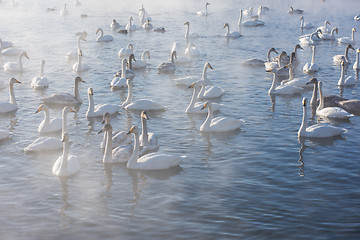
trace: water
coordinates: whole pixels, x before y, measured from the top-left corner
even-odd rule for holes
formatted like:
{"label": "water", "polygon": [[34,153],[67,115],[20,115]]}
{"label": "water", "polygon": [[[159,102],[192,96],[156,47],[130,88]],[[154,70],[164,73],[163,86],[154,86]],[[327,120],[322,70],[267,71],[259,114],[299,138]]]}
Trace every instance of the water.
{"label": "water", "polygon": [[[0,3],[1,37],[26,50],[31,60],[24,59],[25,74],[10,75],[0,70],[0,79],[7,81],[11,75],[23,83],[14,87],[19,109],[13,116],[0,116],[0,129],[8,129],[11,135],[10,139],[1,142],[0,181],[0,234],[3,239],[244,239],[358,239],[360,235],[359,146],[359,117],[353,117],[350,121],[332,123],[349,130],[343,137],[323,141],[298,143],[297,133],[302,117],[301,97],[311,98],[311,91],[291,98],[278,97],[272,102],[267,93],[273,77],[262,68],[243,67],[240,62],[252,57],[263,58],[270,47],[290,52],[298,41],[300,17],[287,15],[288,7],[303,8],[305,20],[319,27],[326,19],[339,28],[339,36],[350,36],[351,28],[360,25],[352,19],[360,5],[356,0],[346,5],[336,1],[305,1],[302,5],[291,2],[276,1],[263,18],[267,26],[241,30],[243,37],[227,41],[224,37],[223,24],[228,21],[233,30],[237,30],[238,8],[257,7],[259,3],[230,1],[210,4],[208,17],[199,17],[192,13],[205,7],[202,1],[158,2],[144,1],[140,2],[82,1],[82,7],[76,7],[68,0],[69,15],[64,18],[58,14],[63,4],[56,1],[21,1],[18,9],[11,9],[8,1]],[[122,103],[126,97],[126,92],[110,92],[109,85],[113,73],[121,67],[116,52],[130,42],[134,44],[136,58],[145,50],[150,50],[151,58],[146,72],[138,72],[134,80],[134,98],[148,97],[166,105],[169,110],[160,114],[149,114],[148,130],[158,133],[160,140],[160,151],[187,156],[179,168],[158,172],[140,172],[127,170],[125,165],[104,166],[99,145],[103,136],[96,133],[102,128],[100,120],[89,122],[85,117],[87,106],[87,87],[93,87],[95,103]],[[60,180],[52,174],[51,167],[61,152],[45,154],[25,154],[22,149],[38,137],[37,126],[43,118],[42,113],[34,114],[40,102],[40,97],[56,92],[72,92],[75,74],[71,70],[71,65],[65,62],[65,54],[76,47],[75,32],[84,30],[88,33],[87,42],[82,43],[84,61],[91,69],[81,77],[87,82],[79,87],[83,103],[77,114],[68,113],[68,130],[70,137],[70,152],[79,158],[82,170],[72,178]],[[201,76],[203,65],[208,60],[215,69],[208,72],[208,78],[227,92],[218,102],[225,104],[218,115],[240,118],[246,121],[241,130],[228,134],[203,134],[198,129],[206,116],[189,116],[184,113],[193,91],[175,86],[172,79],[190,75]],[[185,47],[185,20],[190,22],[190,31],[199,33],[201,37],[193,42],[202,54],[190,64],[177,67],[175,75],[158,75],[157,65],[167,59],[173,42],[178,41]],[[322,68],[315,76],[324,83],[324,93],[339,94],[337,84],[340,74],[340,66],[332,64],[332,56],[343,53],[345,46],[326,42],[318,45],[316,61]],[[124,25],[131,14],[138,25],[138,10],[142,2],[153,19],[153,25],[166,27],[167,32],[163,34],[139,30],[129,36],[110,31],[109,24],[113,18]],[[46,59],[45,74],[50,82],[50,88],[43,93],[30,89],[31,79],[38,75],[41,59]],[[122,112],[111,121],[115,130],[128,130],[132,124],[140,125],[139,114]],[[95,42],[95,30],[101,26],[106,33],[114,36],[114,42],[100,44]],[[311,59],[311,49],[307,47],[299,53],[300,63],[296,70],[296,76],[302,76],[302,66]],[[343,97],[351,99],[360,99],[359,85],[343,90]],[[8,101],[8,89],[2,89],[0,101]],[[52,117],[60,117],[61,109],[51,109]],[[0,57],[1,64],[17,59]],[[346,73],[359,77],[350,67]],[[57,8],[55,12],[46,12],[47,7]],[[355,52],[350,52],[351,61],[355,61]],[[82,13],[88,14],[88,18],[79,18]]]}

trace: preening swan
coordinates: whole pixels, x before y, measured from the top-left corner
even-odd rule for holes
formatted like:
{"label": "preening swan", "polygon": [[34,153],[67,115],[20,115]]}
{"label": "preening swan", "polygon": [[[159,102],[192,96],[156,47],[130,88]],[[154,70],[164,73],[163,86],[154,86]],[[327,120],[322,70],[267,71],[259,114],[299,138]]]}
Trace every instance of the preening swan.
{"label": "preening swan", "polygon": [[345,49],[345,54],[343,55],[337,55],[333,56],[333,60],[336,64],[337,63],[341,64],[341,62],[347,63],[345,64],[351,63],[350,59],[348,57],[348,53],[349,49],[355,50],[351,44],[348,44]]}
{"label": "preening swan", "polygon": [[129,17],[129,22],[126,26],[125,29],[129,32],[135,31],[137,30],[137,26],[134,24],[132,24],[132,20],[135,20],[131,17]]}
{"label": "preening swan", "polygon": [[8,102],[0,102],[0,113],[7,113],[16,111],[18,108],[15,96],[14,91],[13,85],[16,83],[22,83],[14,78],[11,78],[9,81],[9,89],[10,101]]}
{"label": "preening swan", "polygon": [[139,155],[142,156],[151,152],[157,151],[159,148],[158,138],[156,134],[151,132],[148,132],[147,125],[147,120],[149,120],[149,118],[144,110],[141,113],[142,133],[140,136],[140,144]]}
{"label": "preening swan", "polygon": [[42,111],[44,111],[44,119],[40,124],[38,128],[38,132],[40,133],[44,133],[57,132],[62,130],[62,119],[60,118],[50,118],[50,111],[47,105],[45,104],[41,104],[35,113],[36,114]]}
{"label": "preening swan", "polygon": [[86,40],[83,35],[79,35],[77,38],[77,50],[73,50],[71,51],[66,54],[66,61],[72,61],[77,59],[79,51],[81,50],[80,41],[83,40],[81,41],[86,41]]}
{"label": "preening swan", "polygon": [[176,69],[175,62],[174,64],[174,59],[177,58],[177,53],[176,51],[172,51],[171,56],[171,62],[165,62],[161,63],[158,67],[159,72],[170,73],[174,72]]}
{"label": "preening swan", "polygon": [[211,4],[207,2],[205,5],[205,11],[198,11],[196,14],[200,16],[208,16],[208,11],[207,6]]}
{"label": "preening swan", "polygon": [[322,82],[320,81],[318,82],[318,86],[320,97],[320,101],[319,105],[316,110],[316,114],[320,117],[330,118],[335,119],[347,119],[354,115],[350,114],[341,108],[339,107],[324,107],[324,99],[322,89]]}
{"label": "preening swan", "polygon": [[326,124],[316,124],[309,127],[307,127],[307,106],[306,108],[307,103],[307,99],[303,97],[303,114],[302,123],[298,131],[298,137],[318,138],[322,138],[333,137],[341,134],[347,131],[346,129],[333,126]]}
{"label": "preening swan", "polygon": [[49,104],[61,104],[65,105],[72,104],[80,104],[83,102],[82,101],[79,94],[79,83],[81,82],[85,83],[85,82],[81,77],[77,77],[75,78],[74,89],[74,95],[72,95],[68,93],[56,93],[49,96],[44,97],[41,99],[44,103]]}
{"label": "preening swan", "polygon": [[320,33],[319,36],[322,40],[335,40],[335,36],[334,33],[335,31],[337,35],[338,33],[338,29],[339,28],[335,27],[331,30],[331,33]]}
{"label": "preening swan", "polygon": [[68,133],[64,132],[62,136],[63,148],[63,153],[56,161],[53,166],[52,171],[54,175],[61,177],[65,177],[73,175],[80,171],[80,165],[78,160],[76,156],[74,155],[69,155],[69,138]]}
{"label": "preening swan", "polygon": [[343,37],[338,39],[339,44],[340,43],[349,44],[355,44],[354,33],[355,35],[356,29],[354,28],[352,28],[352,33],[351,38],[349,37]]}
{"label": "preening swan", "polygon": [[29,59],[29,58],[26,52],[24,51],[20,53],[18,58],[18,62],[8,62],[5,64],[4,65],[4,71],[7,72],[22,72],[24,71],[22,63],[22,57],[25,57]]}
{"label": "preening swan", "polygon": [[339,80],[338,83],[339,86],[350,86],[355,85],[356,81],[356,79],[354,77],[350,76],[345,76],[345,63],[343,62],[341,62],[341,75]]}
{"label": "preening swan", "polygon": [[133,69],[139,69],[146,68],[147,65],[145,57],[146,56],[147,56],[149,60],[150,58],[150,52],[148,51],[144,51],[141,56],[141,60],[138,60],[132,64]]}
{"label": "preening swan", "polygon": [[242,21],[243,16],[242,9],[240,9],[240,17],[239,15],[238,25],[240,26],[251,27],[262,26],[266,23],[264,21],[260,20],[257,18],[245,21]]}
{"label": "preening swan", "polygon": [[127,77],[127,73],[126,68],[127,61],[126,59],[122,59],[122,67],[121,76],[120,76],[116,74],[110,84],[111,89],[114,90],[122,88],[127,87],[126,81]]}
{"label": "preening swan", "polygon": [[204,103],[202,108],[208,108],[208,114],[206,119],[202,125],[200,127],[200,131],[205,132],[227,132],[239,129],[243,122],[243,120],[236,119],[228,117],[219,117],[213,118],[213,112],[214,112],[212,103],[208,101]]}
{"label": "preening swan", "polygon": [[[202,114],[206,114],[207,112],[207,110],[203,108],[203,102],[196,102],[197,96],[199,92],[201,85],[200,80],[191,84],[188,88],[193,88],[193,94],[190,102],[188,106],[185,111],[187,113]],[[220,110],[221,104],[216,103],[212,103],[212,106],[213,112]]]}
{"label": "preening swan", "polygon": [[125,48],[121,48],[118,53],[118,55],[121,59],[126,58],[127,58],[131,55],[129,54],[133,54],[133,45],[130,43],[128,44],[126,50]]}
{"label": "preening swan", "polygon": [[106,111],[108,113],[111,115],[116,113],[120,110],[120,106],[119,105],[111,104],[99,104],[95,106],[94,107],[93,90],[94,89],[90,88],[89,87],[88,92],[89,106],[87,111],[86,114],[87,117],[102,117]]}
{"label": "preening swan", "polygon": [[300,28],[303,29],[310,29],[314,27],[312,24],[313,23],[305,23],[304,18],[305,17],[301,16],[300,21]]}
{"label": "preening swan", "polygon": [[184,25],[186,25],[186,29],[185,38],[198,38],[199,36],[200,35],[194,32],[192,33],[189,32],[190,24],[189,22],[185,22]]}
{"label": "preening swan", "polygon": [[[132,140],[128,134],[127,136],[127,131],[117,131],[112,133],[112,148],[117,148],[115,147],[126,145],[130,145],[132,142]],[[109,124],[111,123],[110,118],[112,116],[108,113],[104,113],[103,118],[102,124]],[[104,136],[103,140],[100,145],[100,148],[103,149],[105,148],[107,137],[107,133],[106,130]]]}
{"label": "preening swan", "polygon": [[226,31],[225,37],[233,38],[237,38],[241,36],[241,34],[240,33],[236,31],[232,32],[230,31],[230,27],[228,23],[225,23],[224,27],[222,28],[227,28],[227,33]]}
{"label": "preening swan", "polygon": [[132,79],[127,79],[128,92],[128,96],[126,100],[122,105],[122,109],[123,108],[130,110],[149,111],[162,111],[166,110],[166,107],[163,106],[158,103],[157,103],[152,100],[145,99],[141,99],[134,101],[132,101],[133,93],[133,88]]}
{"label": "preening swan", "polygon": [[319,71],[320,67],[315,63],[315,54],[316,46],[314,46],[316,45],[312,46],[312,56],[311,63],[306,63],[303,68],[303,71],[306,73],[311,73]]}
{"label": "preening swan", "polygon": [[73,64],[72,69],[75,74],[79,75],[82,73],[80,72],[87,71],[89,68],[90,67],[86,64],[82,63],[82,50],[79,50],[78,53],[78,60],[77,62]]}
{"label": "preening swan", "polygon": [[49,86],[49,84],[47,78],[44,77],[44,70],[45,60],[42,60],[41,63],[40,73],[38,77],[33,78],[31,83],[31,87],[35,89],[41,89],[48,88]]}
{"label": "preening swan", "polygon": [[278,75],[278,70],[276,69],[271,69],[271,70],[267,72],[272,72],[274,76],[273,79],[272,85],[268,92],[269,95],[292,95],[300,93],[303,89],[301,88],[289,85],[281,85],[277,87],[276,86],[277,79]]}
{"label": "preening swan", "polygon": [[325,20],[324,25],[317,28],[317,30],[321,30],[322,33],[327,33],[331,31],[327,28],[327,25],[331,25],[329,21],[327,20]]}
{"label": "preening swan", "polygon": [[358,48],[356,52],[356,60],[353,66],[353,69],[356,70],[360,70],[360,62],[359,57],[360,53],[360,49]]}
{"label": "preening swan", "polygon": [[103,34],[103,30],[100,28],[99,27],[96,31],[96,33],[97,35],[100,31],[100,35],[97,37],[96,42],[108,42],[113,40],[113,37],[110,35],[105,35]]}
{"label": "preening swan", "polygon": [[273,48],[272,48],[268,51],[267,56],[267,61],[265,61],[261,59],[255,58],[246,60],[241,63],[245,65],[256,66],[264,66],[264,64],[269,64],[271,63],[270,56],[271,52],[275,52],[277,54],[279,53]]}
{"label": "preening swan", "polygon": [[139,130],[136,126],[132,126],[128,134],[133,133],[134,135],[134,144],[133,153],[130,159],[127,164],[127,168],[131,169],[140,170],[160,170],[167,169],[173,167],[179,166],[184,156],[179,157],[177,156],[167,154],[157,153],[153,153],[147,154],[139,158],[140,141],[139,140]]}
{"label": "preening swan", "polygon": [[292,7],[289,8],[291,9],[287,12],[290,14],[302,14],[305,12],[303,10],[299,9],[295,9]]}

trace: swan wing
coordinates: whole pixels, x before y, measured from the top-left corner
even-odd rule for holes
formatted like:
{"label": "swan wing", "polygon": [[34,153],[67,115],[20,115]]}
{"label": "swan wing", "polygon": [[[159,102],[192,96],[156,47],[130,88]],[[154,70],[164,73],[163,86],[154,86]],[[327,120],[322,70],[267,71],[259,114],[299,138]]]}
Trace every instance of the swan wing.
{"label": "swan wing", "polygon": [[316,112],[319,116],[324,117],[330,118],[343,119],[347,119],[352,116],[354,115],[350,114],[341,108],[339,107],[328,107],[317,111]]}
{"label": "swan wing", "polygon": [[111,115],[116,113],[120,110],[120,106],[113,104],[99,104],[94,107],[94,115],[99,116],[103,116],[103,114],[107,112]]}
{"label": "swan wing", "polygon": [[130,145],[124,145],[122,146],[116,147],[116,148],[112,150],[113,160],[114,163],[123,163],[127,162],[130,158],[132,154],[133,150],[133,147]]}
{"label": "swan wing", "polygon": [[145,111],[158,110],[166,110],[166,108],[158,103],[157,103],[152,100],[145,99],[142,99],[135,101],[126,106],[125,109],[134,110],[141,110]]}
{"label": "swan wing", "polygon": [[326,124],[316,124],[311,126],[306,129],[307,134],[307,137],[321,138],[326,137],[332,137],[338,135],[347,131],[346,129],[333,126]]}
{"label": "swan wing", "polygon": [[243,122],[243,121],[238,119],[227,117],[218,117],[213,119],[210,125],[210,132],[221,132],[232,131],[238,129],[239,129]]}
{"label": "swan wing", "polygon": [[34,152],[51,151],[58,150],[62,149],[62,142],[60,139],[52,137],[40,137],[34,141],[23,150],[26,152]]}

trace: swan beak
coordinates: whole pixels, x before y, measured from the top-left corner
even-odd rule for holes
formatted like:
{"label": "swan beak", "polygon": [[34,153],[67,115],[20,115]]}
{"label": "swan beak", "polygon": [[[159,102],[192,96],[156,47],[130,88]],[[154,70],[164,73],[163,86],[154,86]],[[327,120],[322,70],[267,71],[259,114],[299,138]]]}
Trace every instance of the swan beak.
{"label": "swan beak", "polygon": [[17,83],[21,84],[21,82],[16,79],[15,78],[16,82]]}
{"label": "swan beak", "polygon": [[352,29],[354,30],[352,31],[357,32],[355,28]]}
{"label": "swan beak", "polygon": [[28,59],[30,58],[28,56],[26,52],[24,56]]}
{"label": "swan beak", "polygon": [[311,80],[307,82],[306,85],[311,84]]}
{"label": "swan beak", "polygon": [[187,87],[189,88],[193,88],[195,84],[195,82],[193,83],[192,84]]}
{"label": "swan beak", "polygon": [[132,128],[128,131],[127,135],[129,135],[134,132],[134,127],[130,127]]}
{"label": "swan beak", "polygon": [[305,99],[304,97],[302,102],[304,107],[305,107],[307,102],[306,97]]}
{"label": "swan beak", "polygon": [[214,69],[213,68],[209,63],[208,66],[210,69]]}
{"label": "swan beak", "polygon": [[75,113],[77,112],[73,109],[71,108],[70,108],[69,111]]}
{"label": "swan beak", "polygon": [[42,110],[42,108],[40,107],[36,110],[35,114],[36,114]]}
{"label": "swan beak", "polygon": [[93,89],[91,88],[88,89],[88,94],[93,95]]}
{"label": "swan beak", "polygon": [[207,102],[205,102],[201,109],[202,110],[206,108],[207,106]]}
{"label": "swan beak", "polygon": [[103,132],[104,132],[104,130],[105,126],[97,133],[98,134],[99,134]]}
{"label": "swan beak", "polygon": [[355,50],[353,46],[351,45],[350,44],[350,48],[354,50]]}

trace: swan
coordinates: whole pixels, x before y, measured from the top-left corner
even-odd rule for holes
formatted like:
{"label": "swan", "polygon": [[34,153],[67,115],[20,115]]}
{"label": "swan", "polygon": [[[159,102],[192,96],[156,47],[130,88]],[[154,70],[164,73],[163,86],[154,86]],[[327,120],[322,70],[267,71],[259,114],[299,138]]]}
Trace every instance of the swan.
{"label": "swan", "polygon": [[199,51],[193,43],[189,42],[188,47],[186,48],[184,53],[189,57],[187,58],[192,58],[197,57],[201,54],[200,53]]}
{"label": "swan", "polygon": [[134,24],[132,24],[132,20],[134,20],[133,17],[129,17],[129,22],[126,26],[125,29],[129,32],[135,31],[137,30],[137,26]]}
{"label": "swan", "polygon": [[[290,63],[290,57],[292,56],[287,55],[286,52],[285,53],[281,59],[281,66],[284,66]],[[294,51],[293,51],[295,54],[294,58],[294,62],[296,62],[297,58],[297,53],[298,49],[305,50],[299,45],[301,44],[296,44],[294,48]],[[276,62],[278,62],[278,58],[279,59],[281,54],[276,56],[271,59]]]}
{"label": "swan", "polygon": [[78,56],[79,51],[81,50],[80,41],[86,41],[86,40],[83,35],[79,35],[77,38],[77,50],[73,50],[67,53],[66,56],[66,60],[67,62],[70,61],[76,60]]}
{"label": "swan", "polygon": [[207,6],[211,4],[207,2],[205,5],[205,11],[200,11],[196,12],[197,15],[202,16],[208,16],[208,11]]}
{"label": "swan", "polygon": [[153,28],[152,23],[151,25],[150,20],[147,20],[142,26],[144,29],[149,30]]}
{"label": "swan", "polygon": [[187,64],[192,61],[191,60],[189,57],[189,55],[181,54],[186,52],[185,51],[185,50],[179,42],[174,42],[172,48],[171,52],[176,51],[176,58],[174,59],[174,63],[179,64]]}
{"label": "swan", "polygon": [[206,101],[203,105],[202,109],[208,108],[208,114],[206,119],[202,125],[200,127],[200,131],[203,132],[226,132],[233,131],[237,129],[239,129],[243,122],[243,120],[236,119],[228,117],[219,117],[213,118],[213,112],[214,112],[212,103],[208,101]]}
{"label": "swan", "polygon": [[110,84],[111,89],[114,90],[122,88],[127,87],[126,83],[127,75],[126,67],[127,61],[126,59],[122,59],[122,72],[121,76],[117,75],[116,74]]}
{"label": "swan", "polygon": [[75,78],[74,89],[74,95],[72,95],[68,93],[57,93],[41,98],[42,101],[47,104],[66,104],[64,105],[71,104],[80,104],[83,102],[82,101],[79,94],[79,83],[81,82],[85,83],[85,82],[81,77],[77,77]]}
{"label": "swan", "polygon": [[348,53],[349,49],[355,50],[351,44],[348,44],[345,49],[345,54],[343,55],[337,55],[333,56],[333,60],[336,64],[337,63],[341,64],[341,62],[347,63],[345,64],[351,63],[350,59],[348,57]]}
{"label": "swan", "polygon": [[[132,140],[128,134],[127,136],[127,131],[117,131],[112,133],[112,148],[115,148],[119,146],[128,145],[132,143]],[[105,114],[104,112],[102,124],[110,124],[111,115],[110,114],[106,112]],[[103,149],[105,148],[107,137],[107,132],[105,132],[103,140],[100,145],[100,148]]]}
{"label": "swan", "polygon": [[38,128],[38,132],[41,133],[46,133],[57,132],[62,130],[62,119],[60,118],[50,118],[50,111],[47,105],[45,104],[40,104],[40,105],[35,113],[36,114],[42,111],[44,111],[44,119],[40,124]]}
{"label": "swan", "polygon": [[323,40],[333,40],[331,41],[335,40],[335,36],[334,33],[336,32],[337,35],[338,33],[338,29],[339,28],[335,27],[331,30],[331,33],[324,33],[326,32],[319,34],[319,37]]}
{"label": "swan", "polygon": [[145,55],[150,59],[150,52],[148,51],[144,51],[141,56],[141,60],[138,60],[132,64],[132,68],[135,69],[139,69],[146,68],[147,64],[146,62]]}
{"label": "swan", "polygon": [[307,127],[307,109],[306,107],[307,103],[307,99],[304,97],[302,101],[303,103],[303,116],[301,125],[298,131],[298,137],[319,138],[324,138],[333,137],[341,134],[347,131],[346,129],[333,126],[326,124],[316,124],[309,127]]}
{"label": "swan", "polygon": [[360,14],[358,14],[354,16],[354,20],[356,21],[360,21]]}
{"label": "swan", "polygon": [[177,58],[176,53],[177,53],[176,51],[172,51],[171,56],[171,61],[169,62],[164,62],[160,64],[159,64],[158,68],[159,72],[160,72],[168,73],[175,72],[176,68],[174,61],[175,58]]}
{"label": "swan", "polygon": [[174,79],[176,85],[181,85],[188,86],[195,82],[199,80],[203,80],[205,81],[205,84],[212,85],[212,84],[207,78],[207,69],[210,68],[212,69],[212,67],[209,62],[206,62],[203,69],[202,78],[200,79],[198,78],[200,77],[190,76]]}
{"label": "swan", "polygon": [[301,44],[306,45],[314,45],[318,43],[320,39],[319,34],[320,33],[322,33],[321,30],[317,30],[317,31],[312,33],[309,35],[305,35],[300,37],[299,40]]}
{"label": "swan", "polygon": [[127,58],[131,55],[129,54],[133,54],[133,44],[130,43],[128,44],[126,50],[125,48],[121,48],[118,53],[118,55],[121,59],[126,58]]}
{"label": "swan", "polygon": [[[126,67],[126,78],[131,78],[132,80],[135,76],[135,72],[131,69],[133,68],[132,60],[134,60],[136,62],[134,54],[130,54],[128,58],[128,62],[127,60],[125,67]],[[122,71],[124,70],[120,69],[115,75],[117,77],[123,76],[122,75]]]}
{"label": "swan", "polygon": [[104,126],[99,132],[98,134],[104,132],[104,136],[106,139],[104,154],[103,159],[103,163],[123,163],[127,162],[130,158],[132,154],[133,150],[132,146],[128,144],[120,146],[113,148],[113,139],[111,136],[113,135],[112,131],[112,127],[110,123],[108,123],[104,125]]}
{"label": "swan", "polygon": [[327,20],[325,20],[324,25],[317,28],[317,30],[321,30],[322,32],[323,33],[327,33],[331,31],[327,28],[327,25],[331,25],[329,21]]}
{"label": "swan", "polygon": [[[204,103],[200,102],[196,102],[196,99],[200,89],[201,85],[200,81],[197,81],[193,83],[187,88],[193,88],[193,94],[190,102],[188,106],[185,111],[187,113],[202,114],[206,114],[207,112],[207,110],[203,108],[202,108]],[[221,104],[213,103],[212,104],[213,112],[218,111],[220,110]]]}
{"label": "swan", "polygon": [[151,152],[157,151],[159,148],[158,138],[156,134],[154,133],[148,132],[147,125],[147,120],[149,120],[149,118],[144,110],[141,113],[142,133],[140,136],[140,144],[139,155],[142,156]]}
{"label": "swan", "polygon": [[5,72],[22,72],[24,71],[22,63],[22,57],[26,57],[28,60],[29,58],[26,52],[24,51],[20,53],[18,57],[18,62],[7,62],[3,67]]}
{"label": "swan", "polygon": [[117,19],[113,19],[110,25],[110,28],[113,30],[115,30],[122,27],[116,20]]}
{"label": "swan", "polygon": [[8,132],[4,130],[0,130],[0,141],[1,141],[8,138],[9,137],[9,133]]}
{"label": "swan", "polygon": [[188,21],[183,24],[186,25],[186,29],[185,38],[198,38],[199,36],[200,35],[194,32],[190,34],[189,32],[190,24]]}
{"label": "swan", "polygon": [[345,63],[343,62],[341,62],[341,75],[339,80],[338,83],[339,86],[351,86],[355,85],[356,81],[356,79],[354,77],[350,76],[345,76]]}
{"label": "swan", "polygon": [[127,164],[127,168],[137,170],[160,170],[167,169],[173,167],[179,166],[184,156],[179,157],[172,155],[160,153],[153,153],[147,154],[139,158],[139,150],[140,146],[139,135],[139,130],[136,126],[132,126],[128,133],[128,134],[133,133],[134,135],[134,146],[132,155]]}
{"label": "swan", "polygon": [[230,27],[228,23],[225,23],[224,27],[222,28],[227,28],[227,33],[226,31],[225,37],[232,38],[237,38],[241,36],[242,35],[238,32],[237,31],[233,32],[230,31]]}
{"label": "swan", "polygon": [[322,91],[322,83],[320,80],[318,83],[319,94],[320,96],[320,102],[316,110],[316,114],[320,117],[330,118],[341,119],[348,119],[352,116],[355,116],[352,114],[350,114],[341,108],[339,107],[324,107],[324,99]]}
{"label": "swan", "polygon": [[87,36],[87,32],[85,31],[81,31],[83,32],[77,32],[76,31],[75,36],[79,37],[80,36],[84,38],[88,37]]}
{"label": "swan", "polygon": [[352,28],[352,34],[350,39],[350,37],[346,37],[338,38],[338,43],[351,44],[355,44],[354,34],[356,31],[356,29],[354,28]]}
{"label": "swan", "polygon": [[305,17],[301,16],[300,20],[301,24],[300,22],[300,28],[303,29],[310,29],[314,27],[312,24],[313,23],[305,23],[304,18]]}
{"label": "swan", "polygon": [[163,106],[158,103],[157,103],[152,100],[145,99],[141,99],[134,101],[132,101],[133,93],[133,88],[132,79],[127,79],[128,92],[128,96],[126,100],[121,106],[126,109],[129,110],[149,111],[162,111],[166,110],[166,107]]}
{"label": "swan", "polygon": [[78,1],[80,0],[75,0],[74,5],[77,6],[81,6],[81,2]]}
{"label": "swan", "polygon": [[278,76],[278,70],[276,69],[271,69],[271,70],[267,72],[272,72],[274,76],[273,79],[272,85],[268,92],[269,95],[292,95],[300,93],[303,89],[301,88],[289,85],[281,85],[277,87],[276,88],[276,84]]}
{"label": "swan", "polygon": [[338,106],[345,110],[346,111],[352,114],[360,116],[360,100],[342,100],[337,102]]}
{"label": "swan", "polygon": [[64,4],[64,8],[60,11],[60,15],[64,16],[68,15],[68,12],[66,8],[66,4]]}
{"label": "swan", "polygon": [[[34,152],[53,151],[61,149],[62,149],[62,140],[54,137],[39,137],[24,149],[25,152]],[[67,132],[67,114],[70,112],[77,113],[73,109],[67,106],[66,105],[63,109],[62,114],[62,134],[66,132]]]}
{"label": "swan", "polygon": [[94,107],[93,90],[94,89],[90,88],[88,90],[88,94],[89,104],[88,109],[86,113],[86,117],[102,117],[105,112],[109,113],[111,115],[117,113],[120,109],[121,108],[117,105],[113,104],[99,104],[95,106]]}
{"label": "swan", "polygon": [[308,79],[304,77],[298,78],[294,78],[294,62],[295,55],[294,51],[291,55],[291,59],[289,64],[285,67],[288,67],[289,69],[289,79],[281,81],[281,85],[296,86],[294,87],[307,88],[312,86],[310,85],[308,85]]}
{"label": "swan", "polygon": [[291,9],[287,12],[290,14],[302,14],[305,12],[303,10],[299,9],[295,9],[292,7],[289,8]]}
{"label": "swan", "polygon": [[245,65],[258,66],[265,66],[263,65],[271,62],[270,57],[271,52],[275,52],[277,54],[279,53],[273,48],[272,48],[268,51],[267,56],[267,61],[261,60],[263,59],[254,58],[246,60],[242,62],[241,63]]}
{"label": "swan", "polygon": [[[272,62],[265,62],[265,70],[268,71],[272,70],[273,69],[278,69],[280,72],[280,69],[283,69],[282,60],[286,55],[287,57],[287,53],[284,51],[282,51],[277,59],[277,61],[274,61],[274,57]],[[287,70],[285,69],[283,70],[281,71],[283,71]]]}
{"label": "swan", "polygon": [[97,35],[100,31],[100,35],[97,37],[96,42],[108,42],[113,40],[113,37],[110,35],[105,35],[103,34],[103,30],[101,28],[97,28],[96,33]]}
{"label": "swan", "polygon": [[0,40],[0,50],[2,50],[13,46],[13,44],[11,42],[7,41],[2,41],[1,37]]}
{"label": "swan", "polygon": [[247,9],[244,11],[244,15],[247,16],[251,17],[252,15],[253,17],[253,7],[249,7],[249,9]]}
{"label": "swan", "polygon": [[139,15],[141,24],[143,24],[147,22],[147,21],[151,22],[152,21],[151,17],[146,17],[147,13],[144,8],[143,5],[139,10]]}
{"label": "swan", "polygon": [[78,53],[78,60],[77,62],[73,64],[72,68],[73,72],[77,74],[78,75],[82,74],[81,73],[81,72],[86,71],[90,68],[89,67],[87,64],[82,63],[82,50],[79,50]]}
{"label": "swan", "polygon": [[22,52],[25,50],[18,48],[14,47],[10,47],[8,48],[7,48],[1,51],[0,54],[0,55],[5,56],[17,56]]}
{"label": "swan", "polygon": [[44,77],[44,70],[45,60],[42,60],[41,62],[40,75],[37,77],[33,78],[31,83],[31,87],[35,89],[41,89],[48,88],[49,86],[49,84],[47,78]]}
{"label": "swan", "polygon": [[79,172],[80,170],[80,164],[76,156],[74,155],[69,155],[69,138],[68,133],[64,132],[62,136],[63,148],[63,153],[56,161],[53,166],[52,171],[54,175],[61,177],[65,177],[73,175]]}
{"label": "swan", "polygon": [[258,19],[258,18],[250,20],[249,20],[242,22],[242,18],[243,12],[242,14],[242,9],[240,9],[240,14],[238,22],[239,27],[240,26],[251,27],[262,26],[266,23],[263,21]]}
{"label": "swan", "polygon": [[356,60],[353,66],[353,69],[356,70],[360,70],[360,62],[359,57],[360,53],[360,49],[358,48],[356,52]]}
{"label": "swan", "polygon": [[7,113],[16,111],[18,108],[14,92],[14,87],[12,86],[16,83],[21,83],[21,82],[14,78],[11,78],[9,81],[9,89],[10,101],[8,102],[0,102],[0,113]]}
{"label": "swan", "polygon": [[315,54],[316,46],[314,46],[316,45],[312,46],[312,56],[311,63],[306,63],[303,68],[303,71],[306,73],[311,73],[319,71],[320,67],[315,63]]}

